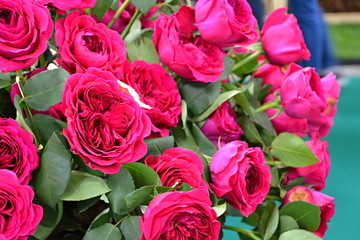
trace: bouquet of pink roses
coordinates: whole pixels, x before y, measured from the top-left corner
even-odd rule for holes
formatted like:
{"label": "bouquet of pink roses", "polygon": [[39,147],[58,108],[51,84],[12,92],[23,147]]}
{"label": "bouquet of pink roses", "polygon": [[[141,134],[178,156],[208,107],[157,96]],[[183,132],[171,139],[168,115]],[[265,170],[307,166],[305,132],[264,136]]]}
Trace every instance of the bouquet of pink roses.
{"label": "bouquet of pink roses", "polygon": [[[322,78],[310,67],[302,68],[294,62],[311,57],[295,17],[284,8],[270,13],[261,32],[246,0],[97,0],[0,0],[0,189],[0,240],[31,239],[83,239],[87,240],[118,239],[130,240],[201,239],[215,240],[222,238],[222,229],[235,230],[241,239],[272,240],[322,239],[327,229],[327,223],[334,214],[334,199],[320,192],[325,186],[330,164],[327,141],[323,140],[332,126],[340,91],[335,75],[329,74]],[[239,216],[239,220],[251,226],[250,230],[224,224],[227,215]]]}

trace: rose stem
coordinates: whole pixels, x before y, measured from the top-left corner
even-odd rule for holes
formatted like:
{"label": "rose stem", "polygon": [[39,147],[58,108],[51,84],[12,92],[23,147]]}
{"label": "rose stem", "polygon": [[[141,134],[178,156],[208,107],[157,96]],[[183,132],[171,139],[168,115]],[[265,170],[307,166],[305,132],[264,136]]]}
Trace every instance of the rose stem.
{"label": "rose stem", "polygon": [[242,228],[235,227],[224,225],[223,228],[226,229],[230,230],[235,231],[242,234],[247,236],[255,240],[261,240],[261,238],[260,238],[253,233],[253,231],[244,229]]}
{"label": "rose stem", "polygon": [[111,28],[115,22],[126,8],[130,3],[130,0],[125,0],[125,2],[120,6],[111,20],[108,25],[108,29],[109,27],[111,30]]}
{"label": "rose stem", "polygon": [[255,110],[257,114],[258,113],[262,112],[270,108],[276,107],[280,105],[281,103],[278,101],[271,101],[273,102],[269,102],[264,104]]}

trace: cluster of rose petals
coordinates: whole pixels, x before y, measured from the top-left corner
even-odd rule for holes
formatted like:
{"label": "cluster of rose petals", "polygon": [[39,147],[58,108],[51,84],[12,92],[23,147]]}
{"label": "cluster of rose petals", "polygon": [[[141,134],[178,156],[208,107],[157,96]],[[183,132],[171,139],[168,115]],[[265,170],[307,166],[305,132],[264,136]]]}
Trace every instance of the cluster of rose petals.
{"label": "cluster of rose petals", "polygon": [[0,0],[0,70],[4,73],[14,71],[21,69],[28,68],[36,62],[38,58],[47,48],[47,41],[52,36],[53,25],[49,10],[37,1],[33,0]]}
{"label": "cluster of rose petals", "polygon": [[74,9],[79,9],[92,8],[95,6],[96,2],[96,0],[41,0],[42,4],[50,4],[55,7],[61,10],[65,10],[63,11]]}
{"label": "cluster of rose petals", "polygon": [[13,171],[17,176],[20,184],[28,184],[32,177],[32,173],[39,165],[39,158],[37,154],[37,148],[33,141],[32,135],[23,129],[21,127],[16,121],[12,119],[0,118],[0,169],[5,169]]}
{"label": "cluster of rose petals", "polygon": [[313,139],[309,141],[306,141],[306,143],[315,155],[320,161],[310,166],[298,168],[290,168],[285,176],[284,181],[285,185],[289,183],[293,180],[299,177],[304,177],[304,183],[309,184],[316,190],[320,191],[325,188],[326,184],[326,179],[329,173],[330,169],[330,158],[328,148],[328,143],[324,140],[317,139]]}
{"label": "cluster of rose petals", "polygon": [[244,133],[241,128],[238,124],[236,119],[236,115],[228,100],[222,104],[216,109],[214,113],[211,114],[201,129],[202,131],[212,143],[216,146],[220,143],[221,147],[227,143],[236,140],[240,140],[240,135]]}
{"label": "cluster of rose petals", "polygon": [[297,21],[296,17],[292,14],[286,15],[287,8],[279,8],[271,13],[266,20],[262,29],[261,34],[261,40],[263,48],[270,63],[276,65],[284,65],[288,64],[305,59],[306,60],[310,60],[310,52],[307,48],[305,43],[304,38]]}
{"label": "cluster of rose petals", "polygon": [[29,238],[27,237],[34,233],[43,216],[43,211],[41,206],[32,203],[34,196],[34,192],[30,186],[20,184],[18,178],[12,171],[1,169],[0,174],[0,239],[13,240],[24,240]]}
{"label": "cluster of rose petals", "polygon": [[260,148],[256,147],[249,149],[247,143],[242,141],[234,141],[227,144],[214,154],[210,167],[212,182],[213,183],[209,185],[217,197],[222,197],[232,206],[240,210],[243,215],[247,217],[255,211],[258,204],[262,203],[270,189],[270,184],[271,178],[270,167],[266,165],[264,155]]}
{"label": "cluster of rose petals", "polygon": [[154,23],[154,32],[153,39],[155,47],[159,54],[161,62],[170,68],[169,69],[185,79],[202,82],[214,82],[220,79],[222,73],[224,68],[223,63],[223,53],[221,49],[206,41],[200,36],[193,36],[195,31],[197,31],[195,20],[194,9],[184,5],[179,8],[178,12],[168,16],[162,13],[159,14],[159,18]]}
{"label": "cluster of rose petals", "polygon": [[142,233],[140,240],[159,240],[163,239],[184,240],[215,240],[219,239],[219,236],[221,225],[217,220],[216,212],[210,208],[211,202],[207,192],[201,189],[195,189],[189,192],[174,192],[164,193],[157,196],[151,201],[145,213],[140,219],[140,226]]}
{"label": "cluster of rose petals", "polygon": [[95,19],[87,15],[81,15],[80,12],[76,11],[69,14],[64,18],[59,19],[56,23],[56,31],[55,38],[56,42],[59,47],[59,64],[65,69],[71,73],[84,73],[88,67],[94,67],[114,73],[121,72],[124,63],[126,59],[126,50],[125,45],[120,35],[115,31],[108,29],[107,26],[101,23],[97,23]]}
{"label": "cluster of rose petals", "polygon": [[164,186],[172,187],[175,186],[180,187],[184,183],[188,184],[194,188],[205,188],[207,191],[207,186],[205,181],[202,177],[204,167],[201,159],[196,153],[184,148],[176,147],[165,150],[162,154],[155,157],[151,155],[145,159],[145,164],[155,170],[160,177],[161,181]]}
{"label": "cluster of rose petals", "polygon": [[143,109],[152,121],[152,135],[169,136],[169,127],[176,127],[181,113],[181,97],[175,80],[167,73],[165,69],[158,64],[150,64],[141,60],[135,60],[128,68],[124,67],[124,75],[121,80],[132,87],[139,95],[142,102],[150,106],[150,109]]}
{"label": "cluster of rose petals", "polygon": [[317,191],[307,188],[303,186],[296,186],[287,192],[287,194],[285,195],[283,203],[284,205],[290,202],[297,201],[305,201],[311,203],[315,205],[320,206],[320,212],[321,220],[320,225],[314,233],[320,237],[324,237],[326,231],[328,227],[327,224],[332,217],[335,213],[334,198]]}
{"label": "cluster of rose petals", "polygon": [[211,1],[205,0],[200,0],[196,3],[195,10],[195,18],[202,38],[211,43],[221,47],[226,47],[236,45],[248,45],[257,42],[259,35],[257,29],[257,22],[255,17],[254,17],[250,6],[246,0],[215,0]]}
{"label": "cluster of rose petals", "polygon": [[80,156],[90,168],[98,170],[108,174],[112,174],[119,171],[123,163],[127,163],[136,161],[143,157],[147,151],[147,147],[143,140],[150,133],[151,127],[151,123],[149,119],[132,96],[128,95],[126,91],[121,89],[115,77],[112,73],[95,68],[89,68],[84,74],[79,73],[71,75],[67,81],[64,90],[62,101],[63,107],[63,111],[67,119],[67,129],[64,129],[64,134],[68,140],[72,151]]}

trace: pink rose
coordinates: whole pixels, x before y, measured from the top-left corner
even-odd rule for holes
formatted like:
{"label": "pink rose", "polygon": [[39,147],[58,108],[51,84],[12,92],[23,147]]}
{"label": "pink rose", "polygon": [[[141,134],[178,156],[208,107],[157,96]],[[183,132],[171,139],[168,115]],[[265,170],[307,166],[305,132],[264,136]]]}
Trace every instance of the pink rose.
{"label": "pink rose", "polygon": [[171,187],[177,184],[177,188],[181,186],[181,184],[186,183],[195,188],[205,188],[207,191],[207,186],[205,181],[202,177],[204,167],[202,161],[199,156],[195,153],[187,149],[178,147],[165,150],[163,154],[159,155],[156,157],[150,156],[145,159],[145,164],[155,170],[160,177],[161,181],[164,186]]}
{"label": "pink rose", "polygon": [[310,166],[298,168],[290,168],[284,179],[285,184],[289,183],[293,180],[299,177],[304,177],[304,182],[311,185],[315,189],[319,191],[325,188],[326,184],[326,179],[329,173],[330,167],[330,160],[328,148],[328,143],[324,140],[317,139],[313,139],[306,142],[309,147],[318,158],[320,161]]}
{"label": "pink rose", "polygon": [[42,4],[50,4],[55,7],[61,10],[65,10],[63,11],[74,9],[79,9],[92,8],[95,6],[96,2],[96,0],[41,0],[42,2]]}
{"label": "pink rose", "polygon": [[127,163],[136,161],[143,157],[147,151],[147,147],[143,140],[150,133],[151,127],[151,122],[135,100],[125,90],[121,89],[114,75],[109,72],[94,68],[89,68],[86,73],[80,74],[81,73],[71,75],[67,81],[64,90],[62,101],[63,111],[67,119],[67,129],[64,129],[64,134],[68,140],[72,151],[80,156],[90,168],[98,170],[108,174],[112,174],[119,171],[123,163]]}
{"label": "pink rose", "polygon": [[228,101],[220,105],[219,108],[214,111],[210,116],[201,129],[203,132],[211,141],[217,147],[220,139],[220,145],[221,147],[227,143],[236,140],[240,140],[240,135],[244,133],[237,122],[236,117],[235,111],[231,107],[230,103]]}
{"label": "pink rose", "polygon": [[257,29],[257,22],[252,13],[251,7],[246,0],[199,0],[195,7],[195,18],[202,38],[209,42],[221,47],[226,47],[234,45],[248,45],[257,42],[259,35]]}
{"label": "pink rose", "polygon": [[315,72],[314,68],[307,67],[294,72],[289,75],[284,81],[281,87],[280,91],[281,101],[284,108],[285,113],[291,117],[296,118],[304,118],[308,119],[320,117],[324,116],[323,112],[328,106],[325,98],[320,79],[319,75]]}
{"label": "pink rose", "polygon": [[154,32],[153,39],[155,47],[159,54],[161,62],[168,67],[174,72],[185,79],[202,82],[213,82],[219,80],[224,69],[223,62],[223,53],[220,48],[207,42],[199,36],[194,36],[194,32],[197,30],[195,22],[194,9],[184,5],[177,12],[169,16],[162,13],[159,14],[159,18],[154,23]]}
{"label": "pink rose", "polygon": [[115,31],[108,29],[103,23],[98,23],[90,16],[82,15],[77,11],[71,13],[64,18],[59,19],[56,23],[56,30],[55,39],[59,49],[59,56],[60,54],[59,64],[64,68],[71,73],[84,73],[88,67],[94,67],[114,73],[120,72],[122,71],[122,67],[126,59],[126,52],[125,45],[120,35]]}
{"label": "pink rose", "polygon": [[21,127],[16,121],[12,119],[0,118],[0,162],[0,169],[5,169],[13,171],[17,176],[20,184],[28,184],[32,177],[32,173],[39,165],[39,158],[37,154],[37,148],[33,141],[33,136],[28,132],[21,128]]}
{"label": "pink rose", "polygon": [[129,69],[124,70],[124,76],[122,80],[129,85],[134,88],[139,95],[141,101],[151,107],[151,109],[143,109],[152,121],[152,133],[164,136],[169,136],[169,126],[176,127],[181,113],[181,97],[175,80],[168,74],[164,68],[157,64],[149,64],[144,61],[135,61],[130,65]]}
{"label": "pink rose", "polygon": [[175,240],[188,239],[215,240],[219,239],[219,236],[221,225],[217,220],[216,212],[210,208],[211,204],[212,204],[206,191],[200,189],[196,189],[189,192],[174,192],[164,193],[157,196],[151,201],[145,213],[140,219],[140,226],[142,233],[140,240],[150,240],[171,239]]}
{"label": "pink rose", "polygon": [[41,206],[32,203],[34,196],[34,192],[30,186],[20,184],[18,179],[12,171],[1,169],[0,172],[0,201],[1,205],[0,212],[0,240],[2,235],[2,238],[8,240],[26,240],[31,234],[35,233],[36,229],[42,218],[43,212]]}
{"label": "pink rose", "polygon": [[314,233],[320,237],[324,237],[326,231],[328,227],[327,223],[332,217],[335,213],[334,198],[317,191],[307,188],[303,186],[296,186],[287,192],[284,198],[284,205],[290,202],[297,201],[305,201],[311,203],[315,205],[320,206],[320,210],[321,222],[319,228]]}
{"label": "pink rose", "polygon": [[259,147],[249,148],[246,142],[238,141],[234,141],[225,145],[218,151],[214,155],[210,165],[211,178],[213,183],[209,185],[217,197],[222,197],[232,206],[240,210],[241,213],[246,217],[253,213],[256,209],[257,205],[263,202],[270,188],[271,175],[269,166],[265,165],[265,161],[264,154]]}
{"label": "pink rose", "polygon": [[302,33],[297,22],[296,17],[292,14],[286,15],[287,8],[279,8],[270,14],[266,20],[262,29],[261,34],[261,39],[263,48],[270,63],[276,65],[285,65],[294,62],[299,61],[303,59],[308,60],[310,59],[310,53],[306,46]]}
{"label": "pink rose", "polygon": [[52,35],[53,25],[49,10],[37,1],[33,0],[0,0],[0,65],[0,70],[4,73],[27,68],[34,64],[38,58],[47,48],[47,42]]}

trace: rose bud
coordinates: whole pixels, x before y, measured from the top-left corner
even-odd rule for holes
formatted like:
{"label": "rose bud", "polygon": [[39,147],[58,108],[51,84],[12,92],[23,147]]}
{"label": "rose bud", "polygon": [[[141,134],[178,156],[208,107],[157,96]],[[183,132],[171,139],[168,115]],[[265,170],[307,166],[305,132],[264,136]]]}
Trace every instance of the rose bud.
{"label": "rose bud", "polygon": [[279,8],[272,12],[268,17],[265,22],[261,32],[261,39],[263,48],[270,63],[274,65],[284,65],[289,64],[293,62],[299,61],[303,59],[308,60],[310,59],[310,53],[306,46],[302,33],[297,22],[296,17],[292,14],[286,15],[287,8]]}
{"label": "rose bud", "polygon": [[250,6],[246,0],[200,0],[196,3],[195,10],[195,18],[202,38],[209,42],[221,47],[226,47],[234,45],[248,45],[257,42],[259,37],[257,29],[257,22],[255,17],[254,17]]}
{"label": "rose bud", "polygon": [[223,197],[230,205],[240,210],[241,213],[246,217],[253,213],[258,205],[263,202],[270,188],[271,175],[269,166],[265,165],[265,161],[264,154],[259,147],[249,148],[246,142],[238,141],[234,141],[227,144],[215,153],[211,162],[210,167],[212,182],[210,186],[215,195],[219,197]]}
{"label": "rose bud", "polygon": [[287,192],[284,198],[283,204],[285,205],[290,202],[297,201],[303,201],[308,202],[315,205],[320,206],[320,212],[321,220],[320,225],[314,233],[320,237],[324,237],[326,231],[328,227],[327,224],[332,217],[335,213],[334,198],[317,191],[307,188],[303,186],[296,186]]}

